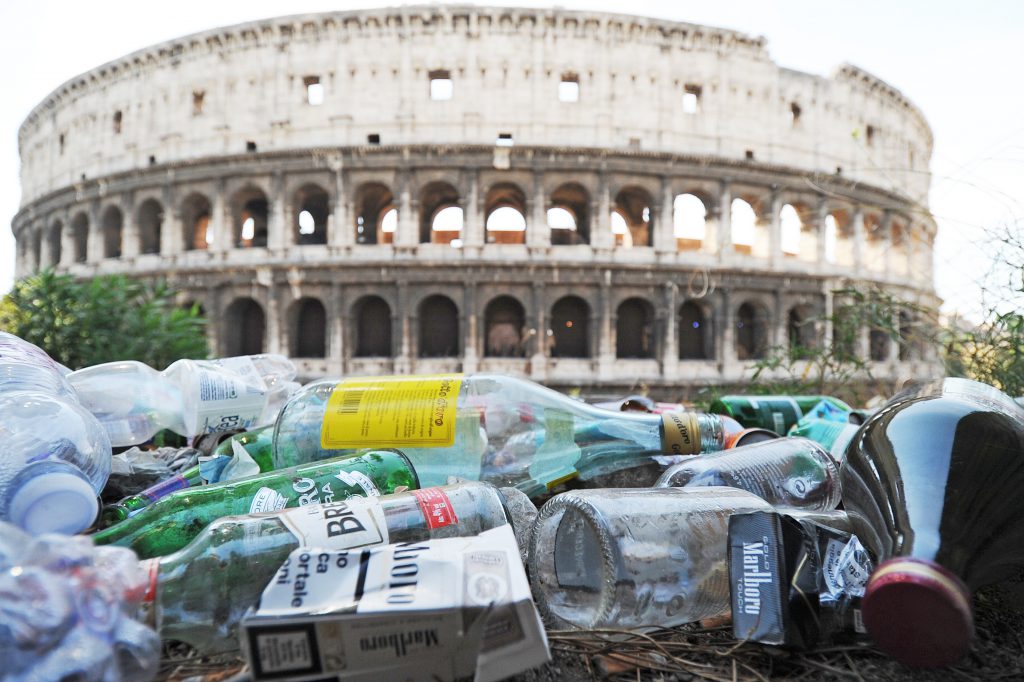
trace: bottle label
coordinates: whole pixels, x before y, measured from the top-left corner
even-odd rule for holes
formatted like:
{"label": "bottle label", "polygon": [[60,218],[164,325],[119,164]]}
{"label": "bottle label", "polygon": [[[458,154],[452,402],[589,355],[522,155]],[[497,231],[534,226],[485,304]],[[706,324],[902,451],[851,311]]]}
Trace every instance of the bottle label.
{"label": "bottle label", "polygon": [[196,434],[209,434],[235,430],[248,430],[255,427],[266,403],[266,386],[255,365],[250,358],[244,356],[210,361],[197,361],[196,378],[198,393]]}
{"label": "bottle label", "polygon": [[329,503],[286,509],[277,517],[295,537],[301,547],[313,547],[329,549],[348,549],[388,543],[388,533],[383,510],[377,498],[364,498],[354,497]]}
{"label": "bottle label", "polygon": [[432,530],[459,523],[450,500],[442,489],[435,487],[411,491],[419,503],[420,507],[428,526]]}
{"label": "bottle label", "polygon": [[454,445],[456,408],[462,381],[462,374],[407,377],[381,377],[344,380],[337,385],[329,398],[321,429],[321,448],[328,449],[383,447],[449,447]]}
{"label": "bottle label", "polygon": [[662,414],[662,448],[664,453],[680,455],[700,454],[701,445],[700,430],[696,413],[684,412],[668,412]]}
{"label": "bottle label", "polygon": [[358,488],[362,490],[367,497],[376,497],[380,496],[380,492],[371,479],[361,472],[357,471],[345,472],[347,471],[340,471],[334,476],[350,488]]}
{"label": "bottle label", "polygon": [[250,508],[249,513],[259,513],[275,511],[287,507],[287,498],[270,488],[266,487],[261,487],[253,497]]}

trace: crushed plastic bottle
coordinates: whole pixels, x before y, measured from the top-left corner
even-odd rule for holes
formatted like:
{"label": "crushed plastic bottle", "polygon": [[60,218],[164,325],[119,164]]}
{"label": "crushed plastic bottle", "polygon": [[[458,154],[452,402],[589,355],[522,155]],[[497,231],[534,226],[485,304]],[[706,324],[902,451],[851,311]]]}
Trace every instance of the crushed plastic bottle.
{"label": "crushed plastic bottle", "polygon": [[78,400],[74,391],[64,377],[66,368],[52,359],[48,354],[37,346],[12,334],[0,331],[0,392],[7,392],[19,390],[39,391],[74,401]]}
{"label": "crushed plastic bottle", "polygon": [[211,360],[178,360],[161,373],[138,361],[104,363],[72,372],[67,378],[83,405],[97,416],[106,429],[113,446],[127,446],[146,442],[162,429],[168,429],[180,435],[189,437],[234,430],[247,430],[273,422],[279,410],[299,385],[293,382],[297,369],[290,360],[281,355],[266,354]]}
{"label": "crushed plastic bottle", "polygon": [[154,631],[131,618],[141,601],[147,586],[147,576],[132,552],[119,548],[95,548],[87,538],[48,534],[34,539],[12,525],[0,521],[0,658],[3,680],[22,682],[49,680],[69,680],[115,682],[144,682],[156,676],[161,642]]}

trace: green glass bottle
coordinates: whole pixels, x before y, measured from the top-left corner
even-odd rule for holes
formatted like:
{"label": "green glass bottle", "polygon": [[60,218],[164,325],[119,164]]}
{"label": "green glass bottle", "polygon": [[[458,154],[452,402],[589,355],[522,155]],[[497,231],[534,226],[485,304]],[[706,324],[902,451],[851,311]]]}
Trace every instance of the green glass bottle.
{"label": "green glass bottle", "polygon": [[164,497],[143,511],[116,525],[91,536],[96,544],[115,544],[131,548],[142,558],[167,555],[184,547],[212,522],[224,516],[255,513],[341,500],[354,496],[375,496],[394,492],[398,488],[419,488],[417,475],[406,457],[399,451],[373,450],[359,455],[328,460],[219,484],[199,486],[177,491]]}
{"label": "green glass bottle", "polygon": [[631,467],[662,454],[692,454],[720,450],[724,440],[723,422],[718,415],[682,412],[661,414],[612,411],[593,406],[527,380],[498,374],[448,375],[354,378],[313,382],[297,392],[279,414],[274,433],[274,459],[279,467],[333,457],[362,447],[397,446],[410,458],[424,485],[444,485],[449,475],[505,486],[514,486],[535,498],[568,479]]}
{"label": "green glass bottle", "polygon": [[293,550],[303,546],[338,551],[391,543],[474,535],[519,519],[511,509],[516,503],[532,506],[516,489],[498,489],[481,482],[464,482],[453,485],[361,499],[353,499],[268,513],[222,518],[208,527],[185,548],[170,555],[143,563],[151,578],[145,600],[152,602],[156,628],[164,641],[183,641],[207,655],[239,649],[237,626],[244,612],[257,602],[263,590]]}
{"label": "green glass bottle", "polygon": [[[101,513],[101,527],[109,527],[131,517],[169,494],[182,489],[206,484],[199,464],[179,474],[158,483],[134,495],[126,497],[118,502],[104,507]],[[273,425],[233,436],[220,443],[213,453],[218,457],[231,458],[234,452],[232,443],[236,443],[243,448],[257,465],[261,473],[273,470],[272,449]]]}
{"label": "green glass bottle", "polygon": [[828,406],[845,413],[851,412],[852,408],[844,402],[831,396],[813,395],[786,396],[782,395],[727,395],[719,398],[710,404],[709,411],[718,414],[724,414],[734,418],[745,428],[765,428],[784,436],[804,415],[815,409],[824,400]]}

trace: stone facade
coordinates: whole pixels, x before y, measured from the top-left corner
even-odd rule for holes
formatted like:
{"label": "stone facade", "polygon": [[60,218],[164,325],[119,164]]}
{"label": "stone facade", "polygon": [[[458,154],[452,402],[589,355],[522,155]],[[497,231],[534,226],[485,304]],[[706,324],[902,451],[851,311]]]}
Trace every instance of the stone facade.
{"label": "stone facade", "polygon": [[[623,391],[642,383],[669,394],[683,385],[740,382],[748,362],[776,343],[827,343],[832,330],[808,321],[832,308],[832,289],[875,282],[912,301],[934,306],[932,248],[936,226],[927,206],[932,135],[920,111],[894,88],[853,66],[842,66],[828,79],[780,68],[769,59],[763,40],[720,29],[636,17],[568,11],[443,6],[302,15],[217,29],[147,48],[64,83],[33,110],[20,129],[23,205],[14,219],[18,277],[49,265],[81,277],[114,272],[167,280],[209,316],[211,342],[218,355],[268,350],[297,357],[305,375],[500,370],[550,383]],[[865,329],[861,351],[872,356],[879,376],[898,377],[931,372],[934,360],[892,345],[872,347]]]}

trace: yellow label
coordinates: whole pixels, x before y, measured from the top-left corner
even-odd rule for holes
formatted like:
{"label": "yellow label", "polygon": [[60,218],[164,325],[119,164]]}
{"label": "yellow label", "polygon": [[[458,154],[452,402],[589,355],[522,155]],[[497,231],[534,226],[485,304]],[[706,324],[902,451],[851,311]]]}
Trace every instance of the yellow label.
{"label": "yellow label", "polygon": [[454,445],[456,431],[456,408],[463,374],[420,376],[394,376],[347,379],[337,385],[329,398],[322,425],[321,448],[328,449],[383,447],[442,447]]}
{"label": "yellow label", "polygon": [[698,422],[696,414],[687,412],[668,412],[662,414],[662,448],[664,453],[686,455],[700,453],[701,441]]}

